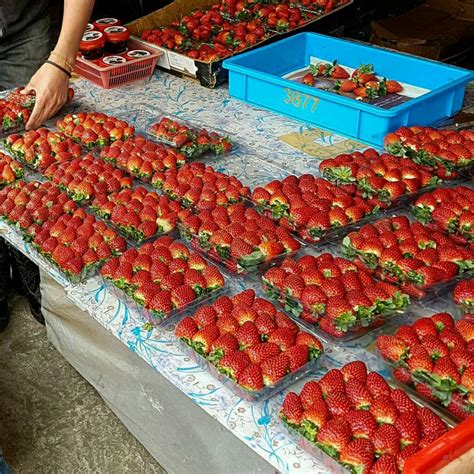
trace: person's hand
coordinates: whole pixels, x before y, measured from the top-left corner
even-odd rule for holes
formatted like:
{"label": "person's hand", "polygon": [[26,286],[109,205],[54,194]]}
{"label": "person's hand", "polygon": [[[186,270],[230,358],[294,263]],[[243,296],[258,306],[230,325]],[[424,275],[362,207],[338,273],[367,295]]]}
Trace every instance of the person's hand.
{"label": "person's hand", "polygon": [[35,129],[42,125],[47,120],[55,115],[61,109],[68,99],[68,95],[69,77],[62,71],[52,65],[44,63],[32,77],[27,86],[23,89],[22,94],[28,94],[35,93],[36,99],[33,111],[26,125],[27,130]]}

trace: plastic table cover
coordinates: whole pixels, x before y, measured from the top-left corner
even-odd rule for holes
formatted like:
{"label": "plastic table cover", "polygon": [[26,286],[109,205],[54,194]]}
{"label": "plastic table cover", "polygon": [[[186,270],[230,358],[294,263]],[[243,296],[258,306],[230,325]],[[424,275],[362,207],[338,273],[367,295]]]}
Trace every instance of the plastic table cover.
{"label": "plastic table cover", "polygon": [[[68,297],[80,308],[88,313],[124,344],[172,383],[280,472],[304,472],[323,473],[328,471],[323,464],[298,447],[288,436],[277,415],[284,397],[284,392],[264,402],[252,403],[241,400],[181,352],[173,334],[173,320],[157,329],[149,330],[142,319],[106,289],[99,277],[95,277],[82,284],[71,285],[47,262],[36,255],[15,231],[0,222],[0,235],[31,258],[66,290]],[[292,133],[303,133],[308,129],[304,125],[253,107],[229,98],[226,88],[212,90],[203,88],[196,83],[160,73],[149,80],[119,89],[105,91],[85,81],[76,82],[75,110],[94,110],[119,116],[140,128],[144,110],[149,107],[183,118],[203,127],[209,125],[228,131],[238,138],[239,145],[232,155],[208,160],[217,169],[235,175],[247,185],[252,187],[292,173],[317,173],[319,161],[278,140],[280,136]],[[330,346],[324,362],[316,376],[320,376],[331,367],[341,365],[355,359],[365,360],[372,370],[384,368],[374,356],[364,349],[364,342],[359,340],[342,346]],[[313,142],[326,157],[330,147],[345,140],[339,136],[321,133]],[[260,283],[249,278],[234,278],[231,284],[243,289]],[[299,391],[306,380],[304,379],[286,390]]]}

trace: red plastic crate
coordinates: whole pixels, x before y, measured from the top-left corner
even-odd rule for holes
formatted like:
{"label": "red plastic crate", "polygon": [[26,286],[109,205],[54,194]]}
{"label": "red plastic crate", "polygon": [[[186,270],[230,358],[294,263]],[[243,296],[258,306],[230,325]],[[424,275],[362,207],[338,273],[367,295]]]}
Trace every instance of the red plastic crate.
{"label": "red plastic crate", "polygon": [[146,47],[132,39],[128,43],[128,50],[139,49],[150,51],[151,55],[147,57],[132,60],[120,65],[116,65],[105,67],[101,67],[93,62],[77,57],[76,64],[74,70],[78,75],[105,89],[110,89],[150,77],[153,73],[157,62],[162,53],[150,48]]}

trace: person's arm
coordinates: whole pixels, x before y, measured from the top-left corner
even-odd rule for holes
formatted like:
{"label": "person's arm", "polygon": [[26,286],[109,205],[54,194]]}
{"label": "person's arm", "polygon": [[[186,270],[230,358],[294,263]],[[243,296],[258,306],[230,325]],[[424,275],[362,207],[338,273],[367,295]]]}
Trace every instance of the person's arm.
{"label": "person's arm", "polygon": [[[38,127],[51,117],[55,115],[66,102],[68,97],[69,78],[66,73],[53,65],[44,63],[32,77],[24,90],[25,95],[35,91],[36,99],[34,108],[26,126],[28,130]],[[64,0],[64,11],[61,32],[57,43],[49,60],[58,64],[65,69],[69,69],[68,65],[74,65],[78,49],[86,26],[92,11],[94,0]]]}

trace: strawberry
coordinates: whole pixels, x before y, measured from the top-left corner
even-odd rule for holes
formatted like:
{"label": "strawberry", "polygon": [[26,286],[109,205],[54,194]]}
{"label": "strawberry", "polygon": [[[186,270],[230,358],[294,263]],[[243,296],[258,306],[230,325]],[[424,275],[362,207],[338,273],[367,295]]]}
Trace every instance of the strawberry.
{"label": "strawberry", "polygon": [[367,368],[364,362],[360,361],[354,361],[345,365],[341,370],[344,380],[346,383],[353,379],[357,380],[362,383],[365,383],[367,376]]}
{"label": "strawberry", "polygon": [[273,386],[288,373],[289,369],[290,362],[288,357],[284,354],[280,354],[276,356],[268,359],[261,364],[263,376],[264,384],[267,386]]}
{"label": "strawberry", "polygon": [[455,390],[461,379],[456,366],[449,356],[445,356],[438,359],[435,363],[431,374],[430,375],[433,379],[435,386],[444,391],[450,391]]}
{"label": "strawberry", "polygon": [[202,355],[206,355],[210,352],[213,342],[218,338],[220,334],[219,330],[216,325],[208,325],[194,334],[192,338],[192,345],[195,351]]}
{"label": "strawberry", "polygon": [[247,290],[233,296],[231,299],[234,306],[240,306],[238,305],[247,306],[252,306],[255,299],[255,291],[251,289],[247,289]]}
{"label": "strawberry", "polygon": [[376,344],[378,349],[384,358],[393,362],[403,362],[407,357],[407,353],[408,349],[404,341],[394,336],[382,335],[377,338]]}
{"label": "strawberry", "polygon": [[343,376],[341,371],[336,369],[331,369],[321,378],[319,382],[323,396],[326,398],[332,393],[341,392],[345,393],[345,385]]}
{"label": "strawberry", "polygon": [[219,371],[225,375],[233,380],[238,380],[243,371],[250,363],[250,358],[245,352],[241,351],[236,351],[226,355],[218,362],[217,366]]}
{"label": "strawberry", "polygon": [[244,389],[252,392],[261,390],[264,387],[262,375],[262,370],[259,364],[249,364],[243,371],[239,377],[237,383]]}
{"label": "strawberry", "polygon": [[375,452],[377,456],[381,456],[385,454],[389,454],[395,457],[400,451],[400,435],[398,431],[394,425],[390,424],[381,424],[378,428],[373,437],[371,438],[374,444]]}
{"label": "strawberry", "polygon": [[309,333],[305,331],[299,331],[296,336],[295,345],[306,345],[309,349],[309,356],[310,360],[319,357],[323,353],[324,349],[322,343],[316,337]]}
{"label": "strawberry", "polygon": [[327,407],[324,401],[322,399],[315,401],[315,402],[305,409],[301,421],[300,432],[308,439],[313,442],[315,442],[317,434],[329,419],[330,415]]}
{"label": "strawberry", "polygon": [[401,92],[403,89],[403,87],[397,81],[393,80],[389,80],[385,81],[385,86],[388,94],[397,93]]}
{"label": "strawberry", "polygon": [[426,350],[421,345],[413,347],[410,351],[410,356],[407,362],[409,370],[417,377],[420,376],[424,376],[430,373],[433,369],[433,362],[430,356]]}
{"label": "strawberry", "polygon": [[279,413],[281,419],[287,424],[294,427],[299,427],[303,416],[303,406],[299,397],[295,392],[289,392],[286,396],[283,403]]}
{"label": "strawberry", "polygon": [[185,340],[189,344],[193,336],[198,332],[198,328],[194,319],[190,317],[186,317],[178,323],[175,329],[175,335],[179,338]]}
{"label": "strawberry", "polygon": [[437,336],[438,332],[435,323],[429,318],[419,318],[412,326],[419,338],[421,338],[428,335]]}
{"label": "strawberry", "polygon": [[458,334],[463,338],[466,343],[468,343],[474,340],[474,322],[469,321],[465,319],[458,321],[454,324]]}
{"label": "strawberry", "polygon": [[296,335],[294,331],[289,328],[279,327],[275,331],[271,333],[268,339],[268,342],[272,342],[278,345],[282,351],[286,351],[292,346],[294,345],[296,339]]}
{"label": "strawberry", "polygon": [[380,423],[384,423],[393,424],[397,418],[398,414],[398,411],[395,405],[389,396],[383,395],[375,396],[370,409],[376,420]]}
{"label": "strawberry", "polygon": [[412,347],[419,344],[419,339],[413,327],[405,325],[401,325],[395,333],[395,337],[399,339],[403,340],[408,347]]}
{"label": "strawberry", "polygon": [[265,361],[280,354],[280,349],[275,343],[261,342],[263,343],[258,343],[252,346],[248,347],[245,351],[249,356],[252,363],[256,364],[260,364]]}
{"label": "strawberry", "polygon": [[432,321],[435,323],[436,327],[439,332],[443,330],[445,327],[448,328],[453,328],[454,326],[454,320],[450,314],[448,313],[438,313],[432,316],[431,317]]}
{"label": "strawberry", "polygon": [[342,449],[340,453],[339,460],[343,465],[347,465],[353,470],[357,472],[369,472],[374,462],[374,447],[371,441],[361,438],[363,439],[355,439]]}
{"label": "strawberry", "polygon": [[397,460],[398,468],[402,473],[404,470],[404,466],[407,459],[412,456],[419,451],[419,449],[416,445],[412,444],[404,447],[401,451],[397,456]]}
{"label": "strawberry", "polygon": [[429,436],[434,434],[438,437],[447,431],[447,427],[444,421],[430,409],[425,407],[420,407],[417,413],[417,417],[420,423],[421,427],[422,436],[424,437]]}
{"label": "strawberry", "polygon": [[205,279],[206,283],[206,287],[208,291],[214,291],[225,286],[225,282],[224,278],[220,272],[216,267],[212,266],[208,266],[203,270],[202,275]]}
{"label": "strawberry", "polygon": [[377,429],[377,425],[376,421],[374,417],[369,411],[361,410],[352,410],[345,415],[345,419],[349,422],[354,438],[361,438],[372,439]]}
{"label": "strawberry", "polygon": [[[410,399],[406,393],[399,389],[393,389],[391,396],[397,408],[400,413],[409,413],[413,414],[416,413],[416,404]],[[411,376],[408,381],[408,384],[411,384]],[[404,370],[409,374],[409,373],[405,368]]]}
{"label": "strawberry", "polygon": [[290,362],[289,366],[291,372],[295,372],[303,366],[310,360],[309,351],[309,347],[305,345],[296,345],[292,347],[285,351],[285,354],[288,358]]}
{"label": "strawberry", "polygon": [[322,391],[319,383],[313,380],[309,380],[311,381],[306,382],[301,391],[300,396],[303,406],[305,410],[309,408],[317,402],[322,400]]}
{"label": "strawberry", "polygon": [[380,456],[370,470],[370,474],[398,474],[399,470],[397,462],[397,458],[389,454],[385,454]]}
{"label": "strawberry", "polygon": [[421,338],[421,343],[433,360],[437,360],[441,357],[445,357],[449,355],[449,351],[447,346],[437,337],[429,335]]}
{"label": "strawberry", "polygon": [[160,318],[164,318],[167,314],[171,312],[173,308],[171,298],[171,294],[167,291],[160,291],[154,295],[149,303],[149,307],[153,315]]}
{"label": "strawberry", "polygon": [[182,285],[178,287],[171,290],[171,297],[174,308],[181,308],[185,307],[191,303],[195,300],[195,294],[193,290],[190,286],[186,285]]}
{"label": "strawberry", "polygon": [[254,323],[250,321],[247,321],[241,325],[236,334],[237,339],[242,350],[246,348],[254,345],[260,343],[260,335]]}
{"label": "strawberry", "polygon": [[350,426],[347,421],[341,418],[335,418],[329,420],[320,430],[317,435],[317,446],[332,457],[336,457],[351,441],[351,431]]}
{"label": "strawberry", "polygon": [[395,427],[398,431],[400,435],[400,444],[402,448],[408,445],[417,445],[421,438],[421,428],[420,423],[416,417],[408,413],[404,413],[406,414],[401,414],[395,422]]}

